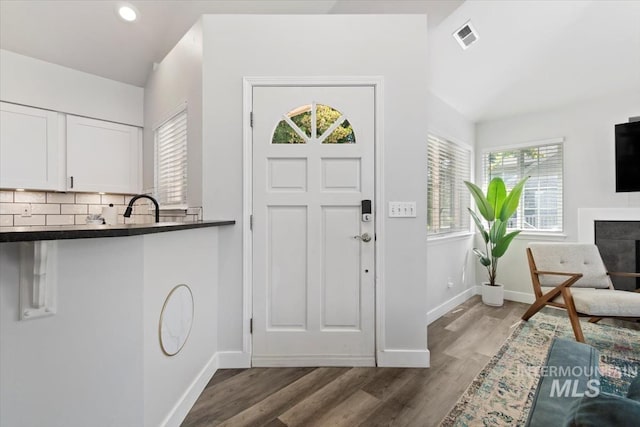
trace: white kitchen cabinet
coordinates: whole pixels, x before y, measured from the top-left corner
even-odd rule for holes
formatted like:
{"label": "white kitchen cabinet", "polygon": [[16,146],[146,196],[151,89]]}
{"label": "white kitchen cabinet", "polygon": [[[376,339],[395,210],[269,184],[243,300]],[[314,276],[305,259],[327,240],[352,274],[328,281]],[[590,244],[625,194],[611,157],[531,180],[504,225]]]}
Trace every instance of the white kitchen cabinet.
{"label": "white kitchen cabinet", "polygon": [[141,192],[142,150],[141,132],[139,128],[120,124],[70,115],[67,115],[66,123],[67,127],[67,190],[73,191],[122,193],[134,194]]}
{"label": "white kitchen cabinet", "polygon": [[59,134],[58,113],[52,111],[23,106],[15,104],[0,102],[0,188],[18,188],[44,190],[55,190],[59,188],[61,166],[58,158],[61,148],[61,139]]}

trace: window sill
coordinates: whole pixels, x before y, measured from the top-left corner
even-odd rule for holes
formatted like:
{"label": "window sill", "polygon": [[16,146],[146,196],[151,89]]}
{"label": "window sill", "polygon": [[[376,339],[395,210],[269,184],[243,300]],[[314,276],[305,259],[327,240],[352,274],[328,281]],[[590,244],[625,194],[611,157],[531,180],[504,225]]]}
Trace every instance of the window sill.
{"label": "window sill", "polygon": [[187,206],[170,206],[164,207],[161,206],[158,210],[162,213],[180,213],[178,212],[186,213],[186,212],[188,208]]}
{"label": "window sill", "polygon": [[521,240],[558,240],[558,241],[567,239],[567,235],[561,232],[540,232],[524,231],[514,238],[516,239]]}
{"label": "window sill", "polygon": [[453,241],[462,240],[474,236],[474,233],[470,232],[457,232],[459,233],[454,233],[443,235],[438,235],[426,238],[428,245],[432,245],[445,243]]}

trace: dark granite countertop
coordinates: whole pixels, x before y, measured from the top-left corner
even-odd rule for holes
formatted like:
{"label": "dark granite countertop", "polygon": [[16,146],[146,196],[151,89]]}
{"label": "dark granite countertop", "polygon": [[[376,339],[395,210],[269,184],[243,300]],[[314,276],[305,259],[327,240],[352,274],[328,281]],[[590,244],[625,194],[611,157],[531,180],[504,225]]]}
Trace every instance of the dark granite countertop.
{"label": "dark granite countertop", "polygon": [[131,236],[165,232],[210,227],[229,225],[235,224],[235,220],[221,220],[219,221],[206,221],[187,223],[168,222],[162,223],[115,225],[90,225],[46,226],[0,227],[0,242],[16,242],[91,238],[114,237]]}

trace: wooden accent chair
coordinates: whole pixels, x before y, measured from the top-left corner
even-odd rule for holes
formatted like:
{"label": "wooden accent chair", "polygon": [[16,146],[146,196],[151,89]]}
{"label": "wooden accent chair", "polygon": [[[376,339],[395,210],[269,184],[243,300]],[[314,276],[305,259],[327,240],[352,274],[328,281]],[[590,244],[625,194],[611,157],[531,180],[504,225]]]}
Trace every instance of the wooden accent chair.
{"label": "wooden accent chair", "polygon": [[590,322],[595,323],[604,318],[640,319],[640,289],[634,292],[615,290],[609,276],[640,277],[640,273],[621,273],[607,272],[597,247],[593,244],[571,243],[529,243],[527,253],[533,287],[536,299],[523,316],[522,320],[527,320],[547,305],[563,309],[567,311],[577,341],[585,342],[578,316],[591,317]]}

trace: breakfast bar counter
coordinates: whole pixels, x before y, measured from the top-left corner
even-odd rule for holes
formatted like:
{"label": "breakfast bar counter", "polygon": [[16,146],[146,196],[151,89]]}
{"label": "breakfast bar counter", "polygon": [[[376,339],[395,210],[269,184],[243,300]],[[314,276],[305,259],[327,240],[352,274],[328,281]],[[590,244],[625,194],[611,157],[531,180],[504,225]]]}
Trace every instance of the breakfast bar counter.
{"label": "breakfast bar counter", "polygon": [[138,224],[98,225],[78,225],[44,226],[6,227],[0,227],[0,242],[17,242],[89,238],[112,237],[130,236],[200,228],[222,226],[235,224],[235,220],[215,220],[183,223],[179,222],[173,222]]}
{"label": "breakfast bar counter", "polygon": [[[89,225],[33,227],[0,227],[0,379],[0,425],[25,426],[141,426],[178,425],[217,368],[218,300],[218,264],[226,249],[219,248],[218,236],[236,223],[232,220],[185,223],[162,223],[127,225]],[[174,335],[182,340],[178,354],[163,347],[174,340]],[[191,295],[191,300],[169,305],[169,296],[178,295]],[[165,316],[165,306],[175,309]],[[34,401],[41,402],[34,411]]]}

